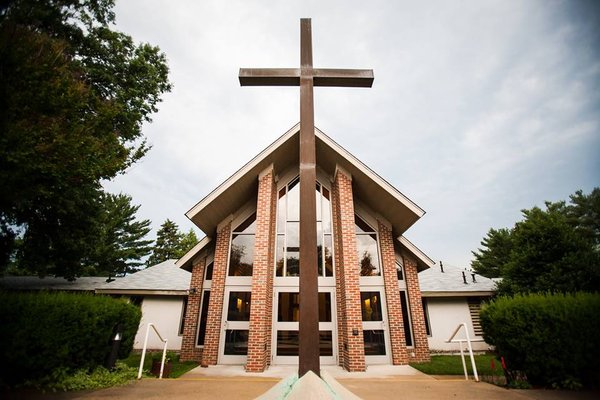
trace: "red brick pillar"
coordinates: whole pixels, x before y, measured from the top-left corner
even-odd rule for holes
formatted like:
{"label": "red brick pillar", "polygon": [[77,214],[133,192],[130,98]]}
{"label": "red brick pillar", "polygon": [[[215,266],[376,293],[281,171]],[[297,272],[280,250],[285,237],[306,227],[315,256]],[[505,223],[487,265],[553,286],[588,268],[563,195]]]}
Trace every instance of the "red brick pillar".
{"label": "red brick pillar", "polygon": [[197,261],[199,262],[193,264],[192,269],[192,275],[190,283],[190,290],[185,317],[181,353],[180,357],[182,361],[200,361],[202,356],[202,349],[196,346],[196,338],[200,309],[201,301],[203,290],[203,280],[206,261],[206,256]]}
{"label": "red brick pillar", "polygon": [[392,232],[388,225],[378,220],[379,237],[382,261],[384,283],[385,287],[389,329],[392,355],[392,361],[394,365],[402,365],[408,363],[408,356],[404,332],[400,294],[396,269],[395,255]]}
{"label": "red brick pillar", "polygon": [[229,246],[231,227],[231,220],[217,230],[213,268],[213,273],[211,287],[211,292],[208,311],[205,338],[201,364],[204,365],[216,365],[217,363],[223,306],[225,280],[227,269]]}
{"label": "red brick pillar", "polygon": [[272,298],[273,253],[274,229],[274,210],[276,191],[272,165],[259,176],[259,182],[256,217],[256,227],[254,257],[254,261],[252,273],[252,279],[250,319],[250,325],[246,371],[251,372],[263,372],[269,362],[270,354],[267,350],[270,340],[272,317],[272,302],[268,300]]}
{"label": "red brick pillar", "polygon": [[407,288],[411,316],[412,328],[414,339],[414,356],[409,354],[410,361],[421,362],[426,362],[430,361],[430,355],[426,331],[422,301],[418,278],[417,264],[414,258],[405,253],[403,255],[405,279]]}
{"label": "red brick pillar", "polygon": [[[365,371],[364,343],[362,329],[362,318],[360,304],[360,291],[359,270],[355,232],[355,222],[351,175],[339,168],[334,176],[333,193],[335,213],[334,223],[336,240],[336,272],[339,283],[337,294],[338,302],[340,306],[342,323],[338,325],[340,330],[339,339],[342,343],[340,356],[343,360],[343,367],[349,371]],[[354,336],[353,331],[359,333]]]}

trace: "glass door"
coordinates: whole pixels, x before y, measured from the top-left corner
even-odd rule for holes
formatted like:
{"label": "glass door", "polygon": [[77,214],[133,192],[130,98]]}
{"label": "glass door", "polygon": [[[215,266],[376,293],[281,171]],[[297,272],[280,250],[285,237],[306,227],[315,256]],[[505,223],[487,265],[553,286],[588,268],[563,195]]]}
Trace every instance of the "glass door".
{"label": "glass door", "polygon": [[251,302],[251,291],[250,287],[225,287],[222,329],[220,343],[219,364],[245,364],[247,359],[249,330],[249,325]]}
{"label": "glass door", "polygon": [[391,359],[388,327],[386,319],[387,313],[384,296],[381,295],[384,293],[383,287],[363,287],[361,290],[361,305],[365,360],[366,365],[379,364],[389,364]]}
{"label": "glass door", "polygon": [[[289,364],[298,365],[299,343],[299,309],[300,303],[298,287],[275,287],[274,292],[273,343],[273,364]],[[320,361],[322,365],[335,365],[337,357],[337,332],[335,326],[335,309],[334,288],[319,288],[319,323],[320,345]]]}

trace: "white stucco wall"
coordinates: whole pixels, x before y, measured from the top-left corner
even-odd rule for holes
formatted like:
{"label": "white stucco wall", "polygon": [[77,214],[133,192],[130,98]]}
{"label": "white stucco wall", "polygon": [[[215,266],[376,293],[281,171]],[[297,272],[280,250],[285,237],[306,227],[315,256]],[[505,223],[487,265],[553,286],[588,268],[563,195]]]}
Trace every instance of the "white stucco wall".
{"label": "white stucco wall", "polygon": [[[183,307],[183,297],[173,296],[145,296],[141,306],[142,312],[142,317],[138,331],[134,343],[134,349],[142,349],[148,323],[153,323],[156,327],[162,336],[168,340],[168,349],[173,350],[181,350],[182,337],[178,334]],[[163,344],[151,328],[148,343],[148,349],[163,349]]]}
{"label": "white stucco wall", "polygon": [[[469,329],[470,338],[475,338],[470,314],[466,297],[445,297],[441,298],[433,297],[427,297],[427,305],[429,318],[431,329],[431,335],[428,339],[430,350],[435,351],[460,351],[459,343],[446,343],[459,324],[466,322]],[[487,350],[489,345],[484,342],[472,342],[473,350]],[[455,338],[465,338],[464,333],[460,332]],[[475,337],[479,339],[482,337]]]}

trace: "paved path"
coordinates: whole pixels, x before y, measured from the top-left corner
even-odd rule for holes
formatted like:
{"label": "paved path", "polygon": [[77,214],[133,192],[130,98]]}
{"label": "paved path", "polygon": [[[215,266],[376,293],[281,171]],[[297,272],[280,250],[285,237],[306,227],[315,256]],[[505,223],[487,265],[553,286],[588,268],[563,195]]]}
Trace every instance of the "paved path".
{"label": "paved path", "polygon": [[[370,367],[367,373],[349,373],[341,369],[327,368],[328,372],[347,388],[365,400],[378,399],[444,400],[448,399],[467,400],[567,400],[594,400],[600,398],[599,393],[534,390],[508,390],[489,384],[463,380],[457,377],[434,377],[423,374],[409,367],[383,366],[385,367]],[[6,396],[2,393],[2,399],[42,399],[59,400],[82,399],[92,400],[117,399],[121,400],[154,399],[166,400],[191,399],[197,400],[212,399],[224,400],[252,399],[260,395],[276,384],[284,376],[288,376],[294,370],[284,367],[274,367],[261,374],[252,374],[244,373],[242,368],[219,366],[194,370],[178,379],[145,379],[125,386],[83,393],[68,393],[43,395],[33,392],[12,393]]]}

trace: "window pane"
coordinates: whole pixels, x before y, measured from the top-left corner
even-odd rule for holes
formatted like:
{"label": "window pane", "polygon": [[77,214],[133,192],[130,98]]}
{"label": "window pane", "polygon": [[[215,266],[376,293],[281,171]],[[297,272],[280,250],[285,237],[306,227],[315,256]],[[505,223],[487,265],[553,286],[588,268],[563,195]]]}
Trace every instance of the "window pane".
{"label": "window pane", "polygon": [[395,265],[397,273],[397,279],[399,280],[403,280],[403,271],[402,266],[397,260]]}
{"label": "window pane", "polygon": [[429,320],[427,305],[427,300],[426,298],[422,298],[422,305],[424,313],[424,319],[425,323],[426,331],[427,336],[431,336],[431,328]]}
{"label": "window pane", "polygon": [[413,346],[412,336],[412,332],[410,324],[409,311],[406,295],[406,291],[401,291],[400,295],[402,312],[404,329],[405,334],[406,346]]}
{"label": "window pane", "polygon": [[247,234],[256,232],[256,213],[254,213],[234,230],[234,232],[239,233],[245,233]]}
{"label": "window pane", "polygon": [[385,338],[383,330],[363,330],[365,356],[376,355],[386,355],[385,346]]}
{"label": "window pane", "polygon": [[299,222],[287,222],[286,242],[287,240],[286,247],[287,252],[286,257],[286,276],[299,276]]}
{"label": "window pane", "polygon": [[282,233],[285,231],[286,213],[286,198],[285,194],[287,189],[284,187],[279,192],[279,197],[277,207],[277,229],[278,233]]}
{"label": "window pane", "polygon": [[322,211],[322,216],[323,228],[325,233],[331,233],[331,212],[329,196],[329,191],[323,186]]}
{"label": "window pane", "polygon": [[316,186],[316,190],[315,194],[316,198],[316,211],[317,221],[321,221],[321,200],[320,185],[317,181]]}
{"label": "window pane", "polygon": [[288,185],[287,202],[287,211],[288,209],[287,218],[288,221],[299,221],[299,180],[297,177],[293,182]]}
{"label": "window pane", "polygon": [[240,355],[244,356],[247,355],[248,347],[248,338],[249,330],[226,330],[225,346],[224,355]]}
{"label": "window pane", "polygon": [[380,274],[376,234],[360,234],[356,236],[357,244],[357,250],[359,263],[360,273],[361,276],[379,276]]}
{"label": "window pane", "polygon": [[277,356],[299,356],[299,331],[277,331]]}
{"label": "window pane", "polygon": [[362,220],[362,219],[355,215],[355,229],[356,233],[371,233],[376,231]]}
{"label": "window pane", "polygon": [[280,234],[278,236],[277,234],[276,253],[276,276],[283,276],[285,247],[284,249],[285,236]]}
{"label": "window pane", "polygon": [[187,297],[183,298],[182,311],[182,312],[180,320],[180,324],[178,333],[179,335],[183,335],[184,328],[185,316],[187,311],[188,299]]}
{"label": "window pane", "polygon": [[233,234],[232,239],[230,258],[229,276],[251,276],[253,266],[255,235],[241,235]]}
{"label": "window pane", "polygon": [[288,250],[291,248],[288,248],[286,263],[286,276],[291,277],[295,277],[299,276],[299,252],[297,251],[292,251]]}
{"label": "window pane", "polygon": [[333,276],[333,269],[332,238],[331,234],[326,234],[324,237],[324,249],[325,255],[324,253],[325,265],[325,276],[329,277]]}
{"label": "window pane", "polygon": [[323,245],[322,224],[321,222],[317,222],[317,272],[318,276],[324,276],[323,269],[324,258],[323,253]]}
{"label": "window pane", "polygon": [[205,279],[208,280],[212,280],[213,270],[213,262],[211,262],[206,268]]}
{"label": "window pane", "polygon": [[331,293],[327,292],[319,292],[318,295],[319,317],[319,322],[331,322]]}
{"label": "window pane", "polygon": [[361,292],[361,303],[362,321],[383,321],[382,313],[381,300],[380,292]]}
{"label": "window pane", "polygon": [[278,321],[283,322],[299,322],[299,293],[287,292],[280,292],[278,295]]}
{"label": "window pane", "polygon": [[208,308],[210,299],[210,291],[205,291],[202,300],[202,306],[200,316],[199,330],[198,331],[197,345],[200,346],[204,345],[204,341],[206,329],[207,321]]}
{"label": "window pane", "polygon": [[250,317],[251,297],[251,292],[230,292],[229,297],[227,320],[230,321],[249,321]]}
{"label": "window pane", "polygon": [[319,346],[320,350],[319,352],[320,356],[333,356],[333,350],[332,331],[319,331],[320,340],[319,341]]}

